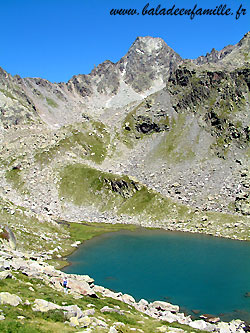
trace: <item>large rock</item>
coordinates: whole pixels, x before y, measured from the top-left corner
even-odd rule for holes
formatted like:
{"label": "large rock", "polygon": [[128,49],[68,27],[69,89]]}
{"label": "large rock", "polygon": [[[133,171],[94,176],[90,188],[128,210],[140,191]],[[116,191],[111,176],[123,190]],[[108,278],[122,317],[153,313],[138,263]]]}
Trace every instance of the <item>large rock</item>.
{"label": "large rock", "polygon": [[72,317],[71,319],[70,317],[70,326],[71,326],[75,327],[80,325],[79,321],[78,320],[76,317]]}
{"label": "large rock", "polygon": [[118,332],[114,326],[111,326],[109,330],[109,333],[118,333]]}
{"label": "large rock", "polygon": [[101,286],[95,285],[94,284],[93,290],[96,292],[98,292],[102,294],[105,292],[105,288]]}
{"label": "large rock", "polygon": [[189,326],[193,327],[192,328],[208,331],[212,332],[213,331],[216,329],[216,325],[211,324],[206,322],[203,320],[198,320],[190,322]]}
{"label": "large rock", "polygon": [[85,316],[83,317],[79,319],[78,318],[79,323],[81,326],[82,327],[88,327],[91,323],[92,321],[90,320],[92,319],[87,316]]}
{"label": "large rock", "polygon": [[120,300],[122,296],[123,296],[121,292],[116,293],[108,289],[105,289],[105,287],[103,293],[102,291],[103,296],[108,297],[115,299]]}
{"label": "large rock", "polygon": [[135,308],[139,311],[143,312],[147,309],[149,304],[147,300],[143,299],[141,299],[135,306]]}
{"label": "large rock", "polygon": [[20,258],[15,258],[11,261],[11,265],[14,270],[23,270],[27,268],[28,266],[28,265],[27,261],[24,260]]}
{"label": "large rock", "polygon": [[51,277],[49,281],[51,282],[49,283],[52,283],[57,290],[61,290],[62,292],[63,288],[62,283],[62,278],[58,277],[53,277],[55,276]]}
{"label": "large rock", "polygon": [[3,280],[8,278],[12,278],[12,274],[8,271],[4,271],[0,272],[0,280]]}
{"label": "large rock", "polygon": [[69,306],[64,306],[60,307],[61,309],[66,311],[66,315],[65,315],[67,319],[69,319],[73,317],[80,318],[84,316],[84,315],[81,309],[76,305],[71,305]]}
{"label": "large rock", "polygon": [[184,330],[177,328],[167,326],[163,325],[165,326],[157,327],[157,331],[160,332],[164,333],[168,332],[175,333],[184,333]]}
{"label": "large rock", "polygon": [[35,311],[46,312],[50,310],[61,309],[61,306],[58,305],[51,302],[45,301],[47,300],[39,299],[35,299],[34,303],[34,307],[33,305],[32,310]]}
{"label": "large rock", "polygon": [[192,320],[191,321],[191,316],[185,316],[185,314],[183,313],[177,313],[176,316],[177,314],[177,319],[178,323],[186,325],[189,325]]}
{"label": "large rock", "polygon": [[95,309],[90,309],[88,310],[84,310],[83,313],[84,316],[93,316],[95,313]]}
{"label": "large rock", "polygon": [[165,311],[163,315],[159,318],[162,320],[166,321],[170,323],[177,322],[178,320],[178,316],[169,311]]}
{"label": "large rock", "polygon": [[121,299],[124,303],[132,305],[136,305],[134,304],[136,303],[134,298],[130,295],[126,294],[125,294],[123,295],[122,295]]}
{"label": "large rock", "polygon": [[14,294],[11,294],[7,292],[1,292],[0,295],[0,304],[7,304],[13,306],[17,306],[22,303],[22,301],[20,297]]}
{"label": "large rock", "polygon": [[108,312],[110,313],[113,312],[118,312],[119,310],[112,308],[108,306],[104,306],[104,307],[99,310],[103,313]]}
{"label": "large rock", "polygon": [[234,320],[229,323],[222,322],[218,323],[218,325],[217,326],[220,333],[245,333],[244,326],[245,328],[245,325],[243,321],[239,320]]}
{"label": "large rock", "polygon": [[87,275],[81,275],[81,279],[85,281],[86,282],[91,285],[92,284],[94,283],[94,279],[90,277]]}
{"label": "large rock", "polygon": [[177,305],[173,305],[169,303],[161,301],[156,301],[152,303],[151,302],[150,307],[153,308],[164,311],[179,312],[179,306]]}
{"label": "large rock", "polygon": [[4,269],[7,270],[5,269],[10,269],[10,262],[6,260],[4,260],[3,265]]}
{"label": "large rock", "polygon": [[40,274],[37,270],[33,270],[28,268],[23,270],[22,269],[22,274],[26,275],[27,276],[36,278],[40,278]]}
{"label": "large rock", "polygon": [[68,285],[71,290],[72,291],[80,294],[86,296],[86,295],[94,297],[97,297],[93,289],[91,289],[88,283],[84,281],[79,281],[71,279],[70,279],[68,283]]}

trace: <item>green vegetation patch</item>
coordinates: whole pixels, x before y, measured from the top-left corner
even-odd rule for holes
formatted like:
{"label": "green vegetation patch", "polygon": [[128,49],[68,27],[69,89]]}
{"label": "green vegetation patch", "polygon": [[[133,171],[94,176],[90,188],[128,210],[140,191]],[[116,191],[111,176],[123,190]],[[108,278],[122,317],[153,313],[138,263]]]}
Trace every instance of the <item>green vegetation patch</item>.
{"label": "green vegetation patch", "polygon": [[70,152],[74,153],[78,156],[82,158],[86,158],[92,160],[93,162],[100,163],[104,160],[108,152],[108,148],[110,143],[110,136],[104,125],[100,122],[90,121],[79,124],[72,125],[65,127],[60,130],[65,133],[65,137],[61,139],[55,144],[47,148],[42,151],[37,151],[35,157],[36,161],[42,164],[47,164],[56,157],[65,155],[65,153]]}
{"label": "green vegetation patch", "polygon": [[[80,206],[93,206],[99,211],[110,211],[118,216],[123,215],[137,218],[134,223],[140,222],[149,226],[154,225],[161,227],[171,226],[172,230],[182,230],[194,232],[201,232],[215,235],[250,240],[249,218],[247,217],[215,212],[203,212],[199,210],[195,211],[192,207],[178,203],[169,198],[165,197],[158,193],[137,182],[132,181],[128,176],[121,176],[103,172],[79,164],[66,166],[60,174],[61,178],[59,185],[59,194],[65,200]],[[129,195],[123,195],[114,184],[124,184],[127,192],[129,188]]]}
{"label": "green vegetation patch", "polygon": [[[127,176],[120,176],[102,172],[80,164],[66,166],[61,173],[61,180],[59,186],[59,194],[67,200],[72,201],[77,205],[84,205],[88,206],[93,205],[101,211],[106,211],[111,210],[119,214],[125,214],[137,216],[141,216],[142,219],[147,218],[158,220],[174,217],[183,218],[184,216],[189,217],[189,210],[186,206],[175,203],[170,198],[165,198],[156,192],[149,190],[141,184],[135,182]],[[125,195],[119,187],[124,183]],[[118,188],[114,185],[118,184]]]}
{"label": "green vegetation patch", "polygon": [[0,89],[0,93],[1,91],[6,97],[16,100],[16,98],[8,91],[4,89]]}
{"label": "green vegetation patch", "polygon": [[177,163],[188,160],[193,159],[195,155],[192,142],[188,141],[187,139],[190,135],[189,136],[190,131],[190,127],[186,123],[186,114],[179,114],[177,119],[172,118],[170,127],[170,131],[166,132],[166,133],[158,145],[154,148],[153,153],[153,158],[159,158],[168,160],[168,162],[173,163]]}
{"label": "green vegetation patch", "polygon": [[48,105],[54,108],[57,108],[58,106],[58,104],[52,99],[48,97],[46,97],[46,101]]}
{"label": "green vegetation patch", "polygon": [[118,212],[120,214],[127,214],[131,216],[137,216],[140,220],[145,221],[149,220],[156,221],[163,225],[167,220],[176,219],[190,219],[193,215],[193,211],[186,206],[176,203],[172,200],[170,198],[166,198],[156,192],[149,190],[144,186],[140,191],[136,192],[133,197],[129,198],[119,209]]}
{"label": "green vegetation patch", "polygon": [[0,224],[4,226],[8,226],[14,233],[17,243],[17,250],[28,251],[46,252],[53,249],[58,246],[62,244],[62,246],[66,248],[70,248],[71,241],[70,238],[69,233],[64,225],[60,225],[54,222],[48,221],[44,218],[39,220],[36,215],[27,209],[17,206],[10,202],[4,200],[0,198]]}
{"label": "green vegetation patch", "polygon": [[70,235],[72,240],[84,242],[85,241],[93,238],[94,237],[99,236],[104,233],[116,232],[119,231],[124,230],[128,230],[133,231],[137,229],[137,226],[133,225],[118,224],[98,223],[91,222],[91,223],[84,222],[82,223],[70,223],[69,225],[69,229]]}
{"label": "green vegetation patch", "polygon": [[123,177],[100,171],[81,164],[76,164],[74,165],[70,165],[64,168],[60,174],[61,178],[59,186],[59,192],[60,196],[72,201],[77,205],[88,205],[86,206],[94,205],[103,211],[116,208],[124,203],[128,197],[133,196],[133,193],[137,191],[137,184],[127,176]]}
{"label": "green vegetation patch", "polygon": [[28,194],[29,192],[25,186],[25,183],[22,177],[22,171],[18,169],[13,169],[6,171],[5,176],[6,180],[11,183],[18,192],[22,194]]}

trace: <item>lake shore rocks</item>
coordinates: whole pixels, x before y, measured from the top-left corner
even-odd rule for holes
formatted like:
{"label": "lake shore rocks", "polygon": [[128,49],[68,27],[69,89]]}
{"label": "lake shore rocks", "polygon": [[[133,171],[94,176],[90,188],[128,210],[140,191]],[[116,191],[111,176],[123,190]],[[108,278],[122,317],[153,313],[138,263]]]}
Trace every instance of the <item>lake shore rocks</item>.
{"label": "lake shore rocks", "polygon": [[[244,333],[244,328],[246,325],[242,320],[234,320],[229,323],[223,322],[207,322],[213,318],[208,318],[197,320],[192,320],[191,316],[187,316],[183,313],[179,312],[180,310],[179,306],[163,301],[155,301],[151,303],[144,299],[142,299],[138,302],[130,295],[115,292],[101,286],[95,285],[93,279],[87,275],[83,275],[67,274],[56,269],[44,261],[44,258],[37,256],[25,254],[11,250],[1,252],[0,266],[2,267],[1,277],[10,278],[14,272],[18,272],[32,278],[34,277],[42,280],[48,285],[58,291],[63,292],[62,284],[63,278],[67,276],[68,284],[68,292],[76,298],[83,297],[97,298],[101,296],[111,298],[125,303],[142,313],[158,320],[188,325],[192,328],[210,332],[231,333],[237,332]],[[95,318],[95,309],[92,307],[84,311],[76,305],[60,305],[41,299],[35,299],[33,303],[22,300],[19,296],[5,292],[0,292],[0,304],[7,304],[13,306],[17,306],[22,303],[31,307],[33,311],[47,312],[53,310],[62,310],[64,315],[70,326],[84,328],[95,326],[108,328],[107,323],[99,318]],[[101,313],[114,312],[120,315],[126,315],[126,313],[117,306],[113,307],[105,306],[101,309]],[[165,326],[159,326],[158,332],[170,332],[168,327],[165,331]],[[110,327],[111,332],[117,331],[115,326]]]}

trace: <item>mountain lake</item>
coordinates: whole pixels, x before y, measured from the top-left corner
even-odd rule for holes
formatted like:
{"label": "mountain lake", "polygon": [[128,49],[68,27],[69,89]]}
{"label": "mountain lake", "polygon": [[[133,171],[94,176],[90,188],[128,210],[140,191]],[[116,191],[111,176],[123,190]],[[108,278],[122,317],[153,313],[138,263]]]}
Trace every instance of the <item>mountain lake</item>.
{"label": "mountain lake", "polygon": [[[239,241],[197,234],[140,229],[137,231],[124,231],[105,234],[85,242],[68,259],[72,264],[63,269],[64,272],[78,274],[86,274],[95,279],[95,284],[103,286],[117,292],[130,294],[138,301],[143,298],[149,301],[160,300],[166,301],[180,306],[181,310],[196,317],[202,314],[209,314],[221,317],[222,321],[227,321],[238,318],[250,322],[250,297],[246,297],[246,293],[250,293],[250,242]],[[195,315],[192,310],[196,310],[200,313]]]}

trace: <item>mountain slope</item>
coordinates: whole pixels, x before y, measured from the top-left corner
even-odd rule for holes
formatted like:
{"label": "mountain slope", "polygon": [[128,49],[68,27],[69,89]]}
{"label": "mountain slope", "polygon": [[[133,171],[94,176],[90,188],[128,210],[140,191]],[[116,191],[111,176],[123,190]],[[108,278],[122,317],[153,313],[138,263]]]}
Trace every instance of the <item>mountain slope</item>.
{"label": "mountain slope", "polygon": [[6,223],[6,209],[11,205],[14,217],[9,222],[15,230],[15,210],[22,206],[34,219],[51,223],[58,219],[73,221],[121,222],[163,227],[168,229],[201,232],[235,238],[250,239],[250,206],[249,191],[250,181],[249,148],[250,134],[249,101],[250,95],[249,32],[239,43],[196,60],[183,60],[160,38],[138,37],[124,57],[115,64],[107,60],[98,66],[88,75],[76,75],[66,83],[52,83],[43,79],[13,77],[4,71],[0,71],[0,140],[1,144],[0,159],[2,167],[0,171],[1,222]]}

